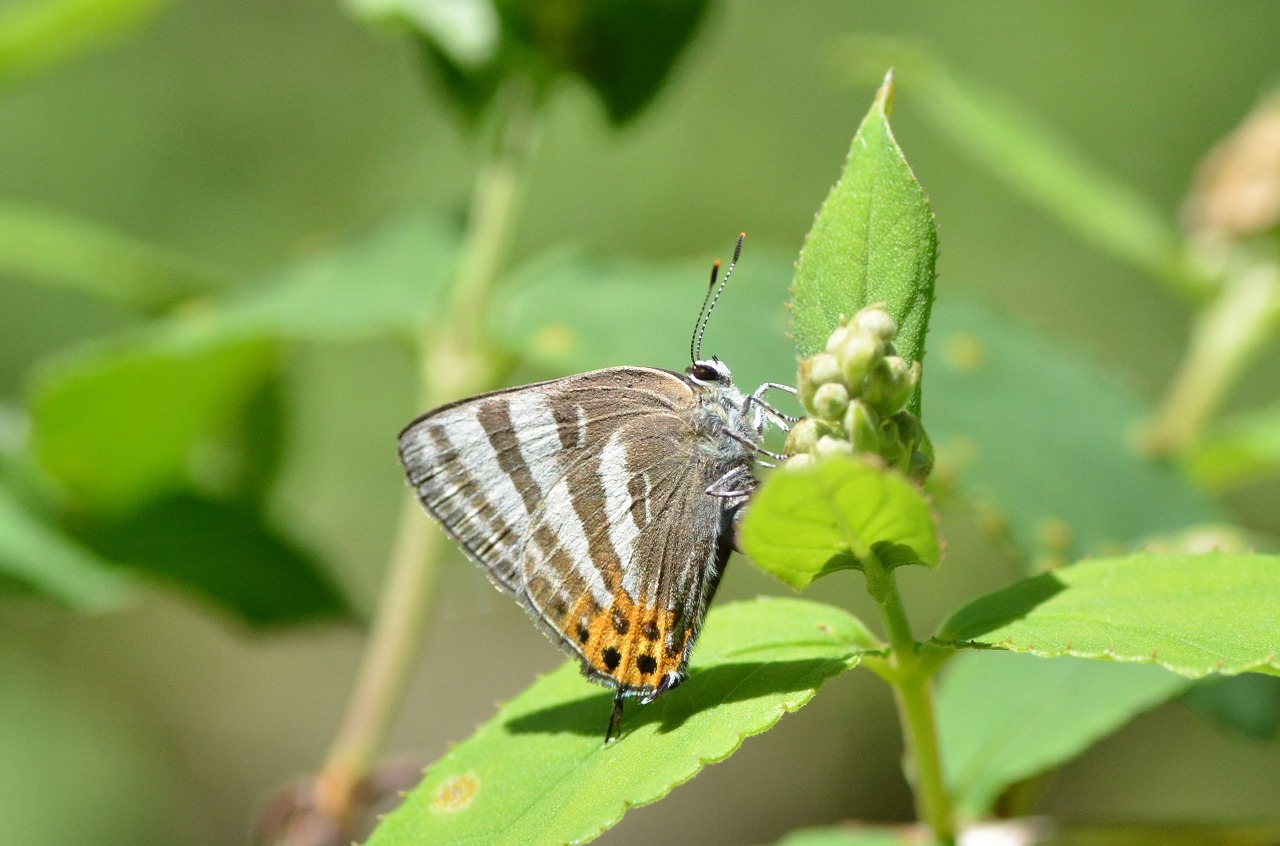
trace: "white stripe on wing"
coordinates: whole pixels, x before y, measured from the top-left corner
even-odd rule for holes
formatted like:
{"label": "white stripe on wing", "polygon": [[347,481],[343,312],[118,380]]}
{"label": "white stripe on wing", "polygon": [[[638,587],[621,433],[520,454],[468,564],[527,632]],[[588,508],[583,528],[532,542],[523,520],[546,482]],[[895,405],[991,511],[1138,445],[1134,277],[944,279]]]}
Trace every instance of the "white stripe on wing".
{"label": "white stripe on wing", "polygon": [[640,568],[629,566],[635,553],[635,543],[640,531],[632,514],[632,499],[629,492],[630,472],[626,447],[621,431],[615,431],[610,437],[600,455],[599,464],[600,479],[605,498],[605,517],[608,522],[609,539],[620,562],[623,576],[623,587],[632,598],[641,596]]}
{"label": "white stripe on wing", "polygon": [[575,571],[579,575],[597,603],[603,608],[612,606],[612,598],[598,570],[591,561],[589,545],[584,528],[574,508],[560,455],[563,451],[557,423],[547,396],[529,391],[513,393],[508,399],[509,414],[522,457],[543,497],[543,523],[554,532],[561,547],[569,556]]}

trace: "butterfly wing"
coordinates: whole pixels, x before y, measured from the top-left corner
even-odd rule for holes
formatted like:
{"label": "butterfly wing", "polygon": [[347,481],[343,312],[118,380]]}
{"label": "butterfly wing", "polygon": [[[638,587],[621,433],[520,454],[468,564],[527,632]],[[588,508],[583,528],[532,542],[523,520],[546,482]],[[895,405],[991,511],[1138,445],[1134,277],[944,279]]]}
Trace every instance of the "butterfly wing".
{"label": "butterfly wing", "polygon": [[422,504],[499,587],[514,594],[547,635],[583,661],[586,674],[630,692],[652,692],[664,681],[671,687],[681,674],[703,610],[728,551],[722,540],[729,511],[722,500],[704,492],[724,472],[699,449],[695,422],[700,410],[697,394],[683,378],[664,369],[620,367],[482,395],[435,410],[413,422],[400,436],[401,459]]}
{"label": "butterfly wing", "polygon": [[[541,606],[543,619],[581,655],[586,675],[627,693],[654,694],[674,686],[681,680],[704,613],[730,552],[729,529],[735,506],[723,498],[708,495],[705,490],[723,474],[711,452],[700,450],[687,413],[652,413],[628,423],[611,434],[596,459],[577,463],[566,476],[567,488],[574,492],[574,507],[589,528],[583,539],[590,553],[583,559],[562,552],[547,559],[529,555],[523,560],[531,601]],[[585,560],[596,569],[605,597],[589,590],[573,598],[555,589],[562,573],[577,560]],[[551,514],[538,514],[530,528],[531,534],[548,536],[543,527],[557,522]],[[544,597],[538,588],[545,584],[550,588]],[[753,482],[749,474],[742,475],[742,483]],[[750,487],[741,487],[744,500]],[[741,459],[749,468],[750,456]]]}

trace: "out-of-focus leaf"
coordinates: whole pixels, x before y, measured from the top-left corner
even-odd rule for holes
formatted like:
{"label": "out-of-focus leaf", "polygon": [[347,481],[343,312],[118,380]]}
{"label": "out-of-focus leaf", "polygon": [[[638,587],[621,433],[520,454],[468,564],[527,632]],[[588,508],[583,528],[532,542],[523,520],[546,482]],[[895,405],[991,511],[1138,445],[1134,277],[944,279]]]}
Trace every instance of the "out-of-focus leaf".
{"label": "out-of-focus leaf", "polygon": [[574,75],[584,80],[600,97],[612,122],[620,125],[634,118],[656,96],[676,59],[691,38],[708,5],[706,0],[674,3],[667,0],[635,0],[625,3],[597,0],[570,3],[527,0],[349,0],[353,12],[364,19],[404,27],[418,35],[429,63],[440,73],[446,89],[469,120],[478,118],[505,80],[521,79],[539,86],[544,92],[560,74]]}
{"label": "out-of-focus leaf", "polygon": [[105,510],[124,510],[161,490],[181,483],[190,447],[228,422],[275,364],[273,346],[263,340],[214,345],[198,335],[171,334],[166,336],[150,335],[147,345],[113,344],[92,353],[75,353],[44,368],[31,400],[34,450],[45,468],[79,498]]}
{"label": "out-of-focus leaf", "polygon": [[320,251],[287,269],[271,274],[197,316],[193,329],[205,324],[211,341],[232,340],[246,335],[298,341],[350,341],[410,335],[426,327],[439,303],[439,295],[454,273],[461,236],[457,228],[430,215],[418,214],[390,220],[372,231]]}
{"label": "out-of-focus leaf", "polygon": [[944,624],[935,639],[946,644],[986,646],[1045,657],[1071,656],[1158,665],[1193,679],[1213,673],[1230,675],[1252,670],[1273,673],[1280,669],[1280,556],[1209,553],[1200,555],[1146,554],[1088,561],[1028,579],[978,599],[961,609]]}
{"label": "out-of-focus leaf", "polygon": [[820,827],[801,829],[790,833],[777,842],[776,846],[919,846],[922,842],[916,833],[904,833],[900,827],[890,828],[877,828],[868,826],[855,828],[845,827]]}
{"label": "out-of-focus leaf", "polygon": [[353,610],[320,564],[263,523],[260,514],[240,505],[205,500],[189,494],[177,494],[150,504],[120,520],[86,527],[83,538],[102,554],[144,577],[185,590],[235,615],[252,626],[282,625],[317,620],[350,618]]}
{"label": "out-of-focus leaf", "polygon": [[166,0],[23,0],[0,7],[0,83],[9,82],[14,76],[35,71],[97,46],[107,39],[137,26],[154,15],[167,4]]}
{"label": "out-of-focus leaf", "polygon": [[1010,785],[1067,762],[1141,712],[1174,697],[1189,686],[1189,680],[1159,668],[1074,659],[1042,660],[1032,656],[992,652],[961,654],[948,665],[938,694],[938,722],[947,781],[958,809],[977,817],[988,814],[1000,793]]}
{"label": "out-of-focus leaf", "polygon": [[[617,365],[648,365],[680,370],[688,366],[689,343],[712,259],[657,263],[597,259],[573,252],[561,252],[538,259],[517,271],[494,302],[491,329],[493,339],[540,368],[559,374]],[[751,387],[764,381],[792,382],[795,378],[794,356],[785,336],[785,312],[781,304],[792,261],[778,251],[748,242],[729,286],[721,298],[709,323],[703,355],[715,354],[732,368],[739,386]]]}
{"label": "out-of-focus leaf", "polygon": [[1280,726],[1280,678],[1262,674],[1244,674],[1236,676],[1204,678],[1183,694],[1181,701],[1203,716],[1236,733],[1255,740],[1267,740],[1275,737]]}
{"label": "out-of-focus leaf", "polygon": [[689,42],[708,5],[706,1],[637,0],[621,3],[605,0],[566,3],[541,0],[497,0],[498,9],[510,34],[523,48],[529,49],[555,69],[575,74],[592,86],[604,104],[611,120],[620,126],[636,116],[659,91],[680,52]]}
{"label": "out-of-focus leaf", "polygon": [[502,706],[497,715],[428,769],[421,784],[375,829],[368,846],[406,846],[427,843],[472,843],[536,845],[587,841],[616,823],[628,808],[656,801],[708,764],[730,756],[747,736],[769,729],[785,714],[807,703],[824,680],[858,664],[860,653],[875,643],[861,623],[838,608],[794,599],[763,599],[713,608],[694,654],[691,675],[680,687],[644,706],[630,704],[623,719],[623,737],[607,746],[601,743],[613,696],[580,678],[577,662],[569,662]]}
{"label": "out-of-focus leaf", "polygon": [[348,0],[347,5],[353,14],[368,22],[401,28],[411,33],[421,47],[425,60],[439,75],[446,91],[469,120],[477,120],[509,71],[500,19],[493,0]]}
{"label": "out-of-focus leaf", "polygon": [[[887,120],[893,97],[893,79],[888,75],[854,138],[842,174],[819,210],[800,255],[793,282],[792,325],[797,351],[804,357],[821,350],[842,316],[849,317],[868,304],[882,301],[898,323],[897,350],[907,360],[922,361],[934,289],[937,237],[935,220],[927,199],[896,141]],[[909,405],[912,412],[919,415],[919,391]]]}
{"label": "out-of-focus leaf", "polygon": [[934,352],[924,378],[931,398],[928,428],[939,454],[939,471],[997,508],[1018,545],[1062,562],[1131,545],[1142,539],[1194,525],[1222,522],[1224,517],[1208,498],[1185,482],[1174,468],[1140,455],[1133,436],[1149,411],[1112,376],[1043,334],[1025,329],[974,301],[949,294],[933,312],[931,346]]}
{"label": "out-of-focus leaf", "polygon": [[133,306],[157,311],[196,294],[207,293],[224,285],[215,273],[187,259],[94,225],[39,208],[4,200],[0,205],[0,271],[35,283],[75,289]]}
{"label": "out-of-focus leaf", "polygon": [[415,31],[434,44],[445,57],[461,68],[476,69],[493,61],[500,46],[500,20],[493,0],[347,0],[346,6],[357,17],[372,22],[399,25]]}
{"label": "out-of-focus leaf", "polygon": [[230,488],[247,501],[259,506],[263,504],[284,460],[286,441],[286,414],[284,393],[281,378],[267,380],[247,403],[235,429],[231,434],[234,464]]}
{"label": "out-of-focus leaf", "polygon": [[1280,474],[1280,404],[1265,409],[1232,418],[1211,429],[1200,442],[1193,444],[1187,459],[1187,469],[1198,482],[1220,489],[1261,477]]}
{"label": "out-of-focus leaf", "polygon": [[0,575],[43,596],[55,599],[77,610],[89,612],[115,609],[123,604],[131,593],[132,582],[110,563],[74,539],[63,534],[50,522],[37,515],[9,491],[0,486]]}
{"label": "out-of-focus leaf", "polygon": [[166,319],[111,343],[82,348],[50,364],[39,373],[31,397],[34,448],[46,469],[93,506],[121,510],[175,486],[184,479],[191,447],[229,422],[273,370],[278,341],[343,341],[406,335],[420,330],[431,318],[439,289],[452,273],[459,240],[452,228],[420,215],[390,224],[365,237],[331,249],[222,301]]}
{"label": "out-of-focus leaf", "polygon": [[939,135],[948,139],[1011,190],[1051,214],[1086,241],[1139,268],[1184,294],[1201,297],[1213,289],[1215,283],[1194,263],[1167,219],[1151,202],[1086,159],[1060,133],[1040,125],[1018,107],[955,73],[923,47],[890,39],[854,37],[841,45],[838,63],[860,83],[876,77],[886,65],[898,68],[913,96],[912,101],[931,122]]}
{"label": "out-of-focus leaf", "polygon": [[936,567],[941,556],[931,511],[922,493],[901,475],[851,458],[834,457],[821,460],[813,467],[773,473],[755,495],[738,534],[742,550],[758,566],[799,590],[815,579],[841,569],[861,569],[863,560],[872,553],[887,567],[914,564]]}

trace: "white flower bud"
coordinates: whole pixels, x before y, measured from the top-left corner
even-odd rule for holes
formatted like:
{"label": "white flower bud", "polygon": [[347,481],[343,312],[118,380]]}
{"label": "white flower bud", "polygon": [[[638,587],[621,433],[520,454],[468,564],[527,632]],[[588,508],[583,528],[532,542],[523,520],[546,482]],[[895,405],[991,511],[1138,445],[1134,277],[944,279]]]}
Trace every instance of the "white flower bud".
{"label": "white flower bud", "polygon": [[882,358],[881,344],[874,338],[868,335],[852,334],[847,339],[837,353],[845,381],[854,395],[859,394],[866,375]]}
{"label": "white flower bud", "polygon": [[815,387],[820,385],[839,381],[842,375],[840,366],[835,356],[828,353],[820,353],[810,358],[809,379]]}
{"label": "white flower bud", "polygon": [[867,392],[874,395],[873,401],[878,411],[886,415],[891,414],[901,409],[914,393],[920,377],[920,368],[918,362],[908,365],[901,357],[891,356],[884,359],[884,365],[875,372],[873,379],[876,383],[876,390]]}
{"label": "white flower bud", "polygon": [[836,354],[840,348],[847,340],[847,339],[855,334],[851,328],[844,324],[842,324],[835,329],[830,335],[825,348],[825,352]]}
{"label": "white flower bud", "polygon": [[896,336],[898,329],[896,322],[891,315],[879,305],[866,307],[854,317],[854,324],[861,333],[873,336],[883,342],[892,341]]}
{"label": "white flower bud", "polygon": [[878,453],[881,445],[879,433],[879,418],[875,411],[862,401],[855,400],[850,403],[844,419],[844,427],[856,452],[861,453]]}
{"label": "white flower bud", "polygon": [[816,462],[815,458],[810,453],[801,453],[790,457],[782,466],[784,470],[803,470],[815,466]]}
{"label": "white flower bud", "polygon": [[819,428],[816,422],[810,418],[804,418],[796,423],[792,428],[788,436],[785,448],[785,452],[790,455],[794,455],[802,453],[807,453],[813,450],[820,435]]}
{"label": "white flower bud", "polygon": [[831,421],[838,421],[843,417],[849,401],[849,393],[844,384],[837,382],[831,382],[819,386],[815,392],[812,403],[816,415],[824,420]]}
{"label": "white flower bud", "polygon": [[842,455],[852,455],[854,451],[852,446],[848,441],[829,435],[824,435],[819,439],[814,451],[815,455],[820,458]]}

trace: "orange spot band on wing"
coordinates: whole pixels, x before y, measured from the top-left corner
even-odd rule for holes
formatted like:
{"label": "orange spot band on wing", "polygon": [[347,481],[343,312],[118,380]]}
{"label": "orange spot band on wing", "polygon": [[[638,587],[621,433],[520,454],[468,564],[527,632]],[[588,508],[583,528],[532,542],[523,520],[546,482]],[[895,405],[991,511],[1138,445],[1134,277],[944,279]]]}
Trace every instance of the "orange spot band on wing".
{"label": "orange spot band on wing", "polygon": [[655,688],[666,674],[680,669],[689,631],[673,632],[677,619],[673,611],[635,604],[622,590],[615,592],[611,608],[602,609],[589,597],[581,598],[565,617],[564,631],[582,650],[592,670],[615,681],[622,688]]}

